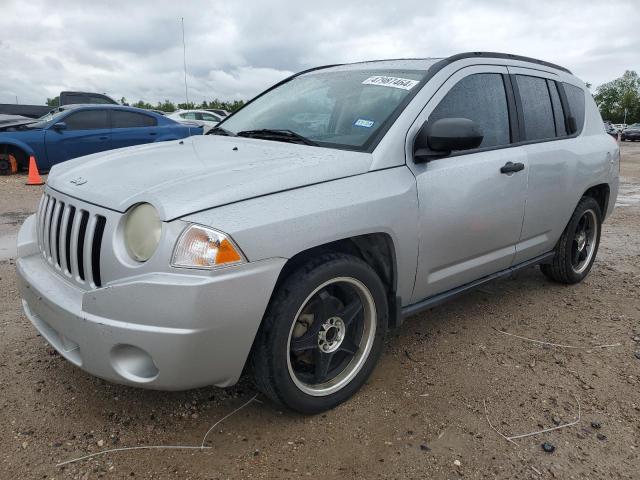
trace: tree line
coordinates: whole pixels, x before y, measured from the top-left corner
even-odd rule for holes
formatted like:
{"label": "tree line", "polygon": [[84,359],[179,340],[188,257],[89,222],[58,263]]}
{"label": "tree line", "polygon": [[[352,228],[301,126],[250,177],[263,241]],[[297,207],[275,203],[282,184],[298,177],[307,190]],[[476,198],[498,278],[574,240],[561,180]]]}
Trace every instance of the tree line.
{"label": "tree line", "polygon": [[622,76],[616,79],[599,86],[594,94],[594,98],[600,110],[602,118],[613,123],[623,123],[630,124],[640,122],[640,78],[637,72],[633,71],[627,70]]}
{"label": "tree line", "polygon": [[[209,101],[204,101],[200,103],[188,102],[190,103],[175,103],[167,99],[161,102],[154,104],[141,100],[134,103],[129,103],[125,97],[121,97],[119,103],[123,105],[150,110],[156,110],[168,113],[178,110],[205,109],[220,109],[232,112],[239,109],[245,104],[244,100],[223,101],[216,99]],[[45,99],[47,106],[54,107],[59,107],[59,96]]]}

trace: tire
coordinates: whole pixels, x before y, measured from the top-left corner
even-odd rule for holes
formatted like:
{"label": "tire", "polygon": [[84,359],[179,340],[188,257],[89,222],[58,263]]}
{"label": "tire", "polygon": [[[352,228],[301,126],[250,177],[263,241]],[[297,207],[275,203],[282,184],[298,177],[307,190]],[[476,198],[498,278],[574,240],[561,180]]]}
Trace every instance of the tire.
{"label": "tire", "polygon": [[335,407],[350,398],[365,382],[374,368],[381,354],[388,323],[388,305],[384,286],[373,268],[358,257],[339,253],[328,253],[306,262],[285,279],[273,295],[254,344],[251,359],[254,381],[258,389],[275,402],[303,414],[316,414]]}
{"label": "tire", "polygon": [[544,264],[540,266],[543,274],[553,281],[566,284],[575,284],[583,280],[588,274],[597,255],[600,239],[602,220],[602,213],[599,205],[593,197],[582,197],[575,210],[556,247],[556,253],[550,264]]}

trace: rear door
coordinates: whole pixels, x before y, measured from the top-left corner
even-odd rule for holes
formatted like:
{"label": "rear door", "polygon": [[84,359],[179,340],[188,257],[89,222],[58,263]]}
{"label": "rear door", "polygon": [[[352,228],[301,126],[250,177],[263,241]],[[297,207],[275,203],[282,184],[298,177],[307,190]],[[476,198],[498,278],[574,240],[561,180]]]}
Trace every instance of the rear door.
{"label": "rear door", "polygon": [[[582,129],[584,118],[584,93],[582,100],[581,111],[576,111],[573,115],[577,121],[570,125],[568,119],[569,115],[565,88],[554,73],[515,67],[509,67],[518,107],[521,138],[529,163],[527,200],[521,237],[516,249],[515,263],[520,263],[552,250],[565,227],[577,201],[575,187],[576,172],[580,168],[576,145],[576,137]],[[572,127],[579,127],[578,131],[568,132]]]}
{"label": "rear door", "polygon": [[110,149],[110,140],[111,136],[108,113],[106,109],[87,109],[85,110],[74,110],[68,115],[59,121],[66,123],[66,128],[58,130],[50,127],[46,133],[46,147],[48,157],[51,161],[51,165],[74,158]]}
{"label": "rear door", "polygon": [[122,110],[111,110],[111,120],[112,148],[119,148],[153,142],[158,138],[158,130],[157,119],[153,116],[137,112]]}
{"label": "rear door", "polygon": [[[465,284],[509,267],[513,260],[522,225],[527,186],[526,179],[526,156],[522,148],[511,145],[514,141],[512,132],[515,119],[513,95],[505,66],[475,66],[459,70],[447,80],[430,100],[412,128],[421,125],[426,120],[432,121],[443,118],[467,118],[476,122],[483,131],[484,140],[479,149],[454,152],[449,156],[422,163],[407,162],[416,176],[418,189],[420,232],[418,266],[413,298],[414,303],[431,296]],[[522,165],[518,172],[501,173],[501,168],[509,162]]]}

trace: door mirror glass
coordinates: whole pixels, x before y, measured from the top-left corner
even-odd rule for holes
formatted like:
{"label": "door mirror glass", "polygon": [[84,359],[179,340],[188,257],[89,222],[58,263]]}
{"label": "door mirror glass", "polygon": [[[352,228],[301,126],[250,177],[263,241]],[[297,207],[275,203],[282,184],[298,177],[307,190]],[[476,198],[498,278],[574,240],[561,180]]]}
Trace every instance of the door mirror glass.
{"label": "door mirror glass", "polygon": [[467,150],[477,148],[482,144],[483,136],[482,130],[476,122],[466,118],[444,118],[429,122],[425,122],[416,137],[414,145],[414,158],[418,162],[449,155],[453,151]]}
{"label": "door mirror glass", "polygon": [[66,130],[67,128],[67,124],[64,122],[58,122],[53,125],[53,129],[59,131]]}

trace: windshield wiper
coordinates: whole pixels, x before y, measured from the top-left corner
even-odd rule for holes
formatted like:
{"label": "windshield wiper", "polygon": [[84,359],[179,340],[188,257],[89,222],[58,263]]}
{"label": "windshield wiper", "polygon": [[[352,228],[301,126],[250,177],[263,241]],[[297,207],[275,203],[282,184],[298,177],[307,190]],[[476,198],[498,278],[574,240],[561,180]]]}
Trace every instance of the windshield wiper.
{"label": "windshield wiper", "polygon": [[285,129],[259,129],[257,130],[251,130],[241,131],[237,133],[237,136],[252,138],[257,138],[261,139],[279,141],[316,146],[319,144],[293,131]]}
{"label": "windshield wiper", "polygon": [[217,126],[207,132],[205,135],[212,135],[231,136],[237,136],[234,133],[221,127]]}

